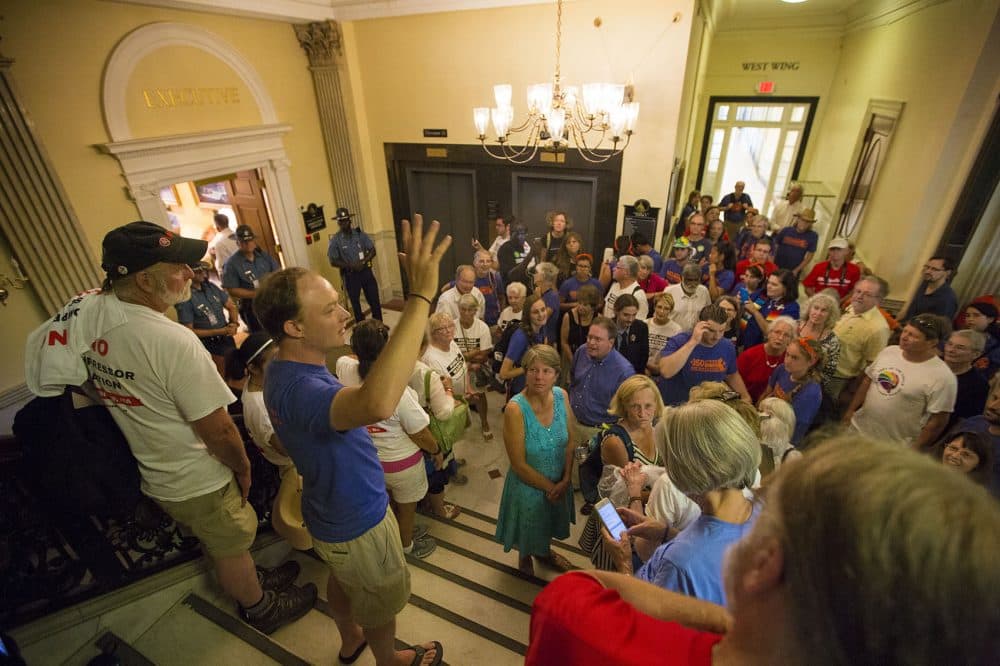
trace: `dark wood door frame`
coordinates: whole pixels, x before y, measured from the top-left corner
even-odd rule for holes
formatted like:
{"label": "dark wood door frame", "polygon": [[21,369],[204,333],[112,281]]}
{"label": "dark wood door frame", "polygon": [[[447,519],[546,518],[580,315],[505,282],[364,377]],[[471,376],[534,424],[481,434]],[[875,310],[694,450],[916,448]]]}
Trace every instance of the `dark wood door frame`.
{"label": "dark wood door frame", "polygon": [[413,211],[409,210],[409,194],[406,188],[406,169],[411,167],[426,168],[471,169],[475,171],[475,185],[477,194],[476,233],[484,245],[496,234],[489,220],[499,214],[509,216],[513,210],[513,173],[535,174],[545,178],[596,178],[597,184],[594,205],[593,247],[585,248],[590,251],[612,245],[616,224],[621,214],[618,205],[621,178],[622,156],[618,155],[601,164],[590,164],[570,150],[561,155],[563,162],[543,162],[538,156],[530,164],[518,166],[489,157],[479,145],[409,143],[386,143],[385,154],[393,216],[393,223],[398,243],[401,239],[400,220],[411,216]]}
{"label": "dark wood door frame", "polygon": [[762,104],[773,103],[777,104],[796,103],[808,105],[808,110],[803,130],[803,134],[798,153],[792,166],[789,182],[797,181],[820,97],[801,97],[791,96],[769,97],[725,96],[711,96],[709,100],[698,167],[696,175],[695,189],[700,190],[702,182],[702,175],[706,161],[710,142],[710,132],[717,104]]}

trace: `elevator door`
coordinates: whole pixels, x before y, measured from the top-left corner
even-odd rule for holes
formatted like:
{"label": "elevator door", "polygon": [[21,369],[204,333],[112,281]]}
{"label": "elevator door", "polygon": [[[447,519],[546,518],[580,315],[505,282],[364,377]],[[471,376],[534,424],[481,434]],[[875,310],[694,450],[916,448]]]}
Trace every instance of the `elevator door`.
{"label": "elevator door", "polygon": [[[516,172],[512,174],[513,209],[518,220],[528,227],[529,237],[542,236],[547,232],[546,213],[553,210],[563,210],[573,222],[573,230],[582,235],[584,251],[593,252],[594,213],[596,206],[597,177],[556,176],[536,174],[521,174]],[[607,224],[614,225],[615,220],[609,220]]]}
{"label": "elevator door", "polygon": [[[439,265],[442,284],[452,279],[457,265],[472,263],[472,243],[476,234],[477,222],[475,213],[477,209],[476,200],[475,171],[470,169],[451,169],[410,167],[405,170],[410,214],[421,213],[426,224],[437,219],[441,225],[440,235],[451,234],[453,243]],[[488,239],[483,239],[483,245],[489,246]]]}

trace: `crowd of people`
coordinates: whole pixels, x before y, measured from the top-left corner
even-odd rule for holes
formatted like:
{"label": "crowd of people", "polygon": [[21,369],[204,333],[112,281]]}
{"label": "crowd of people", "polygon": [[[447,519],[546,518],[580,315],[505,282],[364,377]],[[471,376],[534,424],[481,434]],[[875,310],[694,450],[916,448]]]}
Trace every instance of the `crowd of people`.
{"label": "crowd of people", "polygon": [[[468,259],[441,285],[437,267],[451,239],[436,240],[438,225],[403,221],[402,258],[411,290],[393,330],[355,307],[354,326],[338,292],[323,276],[304,268],[264,269],[238,291],[212,290],[205,242],[181,238],[147,222],[114,229],[104,240],[105,286],[73,301],[68,350],[45,348],[58,316],[27,341],[32,389],[88,385],[95,399],[109,405],[140,463],[146,493],[203,542],[225,591],[239,603],[241,618],[265,633],[302,616],[316,601],[315,585],[296,586],[297,565],[258,571],[249,555],[257,518],[247,501],[250,462],[225,407],[235,399],[223,378],[243,382],[243,414],[253,440],[297,494],[306,533],[288,536],[295,547],[310,547],[328,565],[327,600],[339,634],[341,663],[352,663],[369,645],[378,664],[438,664],[445,650],[438,640],[397,649],[394,623],[411,592],[406,557],[428,557],[437,544],[414,518],[419,505],[446,521],[456,519],[461,508],[444,500],[446,486],[469,481],[453,448],[478,416],[478,440],[493,440],[488,414],[501,403],[503,444],[509,463],[494,537],[528,574],[539,564],[563,573],[574,568],[551,544],[568,537],[578,509],[587,518],[580,541],[596,569],[560,577],[535,600],[528,664],[593,663],[638,662],[673,643],[681,647],[676,663],[709,663],[713,654],[771,663],[831,652],[830,663],[928,661],[908,656],[939,654],[945,644],[964,651],[961,663],[980,663],[998,638],[983,628],[1000,613],[995,598],[960,585],[974,603],[965,609],[941,587],[922,591],[906,625],[875,638],[849,616],[857,610],[875,625],[892,624],[890,596],[924,582],[982,578],[1000,533],[1000,392],[997,309],[990,300],[976,300],[959,315],[948,282],[955,268],[940,256],[928,260],[917,296],[900,320],[881,307],[889,285],[853,260],[846,240],[834,239],[818,263],[814,215],[795,186],[770,220],[757,213],[740,183],[715,206],[693,192],[663,258],[641,234],[616,238],[609,258],[598,265],[564,211],[549,212],[546,235],[528,241],[526,226],[506,217],[495,219],[496,239],[488,249],[475,242]],[[354,274],[347,291],[365,291],[374,248],[353,237],[331,242],[331,263]],[[885,538],[865,527],[896,503],[932,508],[942,533],[929,533],[917,514],[896,521]],[[647,644],[618,652],[591,631],[597,622],[655,632]],[[953,530],[967,547],[948,573],[928,569],[948,547],[943,530]],[[612,500],[627,530],[611,535],[592,504]],[[255,331],[237,348],[230,330],[250,300]],[[925,634],[907,645],[905,632],[925,626],[957,631],[938,644]],[[145,371],[111,392],[101,377],[145,364]],[[237,229],[237,252],[248,265],[267,261]],[[959,520],[932,498],[935,487],[968,508]],[[819,630],[775,631],[767,613]],[[349,344],[351,352],[329,369],[326,355]],[[913,565],[901,572],[883,566],[903,558]],[[832,610],[833,599],[844,597],[858,605]],[[830,563],[841,549],[848,572]],[[173,305],[180,327],[161,316]],[[834,443],[824,427],[847,432]],[[754,631],[774,640],[754,643]]]}

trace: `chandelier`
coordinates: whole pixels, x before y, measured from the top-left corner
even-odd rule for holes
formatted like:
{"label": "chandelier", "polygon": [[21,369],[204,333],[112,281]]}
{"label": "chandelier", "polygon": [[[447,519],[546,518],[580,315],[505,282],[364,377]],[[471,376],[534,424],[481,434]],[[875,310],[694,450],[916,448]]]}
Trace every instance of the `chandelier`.
{"label": "chandelier", "polygon": [[[504,84],[494,86],[495,108],[474,107],[474,121],[482,147],[492,157],[520,164],[529,162],[541,148],[562,152],[572,145],[586,161],[594,163],[604,162],[625,150],[629,144],[639,109],[639,103],[633,101],[634,91],[632,84],[588,83],[579,87],[562,85],[560,68],[562,13],[563,0],[557,0],[555,72],[551,83],[541,83],[528,86],[527,93],[528,116],[520,125],[513,127],[512,85]],[[496,145],[487,145],[486,130],[491,121],[496,135]],[[523,133],[517,141],[524,143],[520,148],[512,145],[513,133]]]}

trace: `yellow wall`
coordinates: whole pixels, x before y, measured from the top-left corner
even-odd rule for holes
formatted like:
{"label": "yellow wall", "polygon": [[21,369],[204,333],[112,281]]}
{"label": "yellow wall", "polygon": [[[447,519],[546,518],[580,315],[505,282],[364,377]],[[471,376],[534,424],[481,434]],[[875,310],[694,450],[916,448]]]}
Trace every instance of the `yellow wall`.
{"label": "yellow wall", "polygon": [[[776,96],[801,96],[820,97],[811,137],[806,149],[804,167],[815,150],[817,132],[825,115],[828,96],[840,53],[841,38],[838,31],[824,30],[778,30],[773,31],[717,32],[711,37],[710,49],[694,121],[694,136],[688,155],[688,168],[685,178],[684,196],[694,188],[700,166],[700,153],[705,130],[709,98],[713,96],[744,96],[763,100]],[[775,93],[771,95],[755,95],[755,85],[764,80],[775,82]],[[773,70],[769,65],[775,62],[798,62],[798,70]],[[767,70],[746,70],[743,63],[768,63]],[[731,190],[733,183],[727,183],[725,192],[707,192],[717,199]],[[770,202],[755,202],[765,212]],[[810,175],[803,167],[802,175]]]}
{"label": "yellow wall", "polygon": [[934,252],[981,139],[982,124],[993,112],[1000,79],[1000,60],[991,56],[983,64],[986,70],[985,85],[969,82],[974,69],[983,56],[987,40],[998,40],[997,3],[972,0],[954,0],[927,8],[890,25],[846,34],[842,54],[827,103],[825,118],[817,130],[812,160],[806,168],[811,180],[824,180],[834,192],[841,192],[850,177],[869,99],[878,98],[906,103],[859,231],[858,246],[868,264],[891,283],[893,299],[907,300],[919,281],[919,272],[913,269]]}
{"label": "yellow wall", "polygon": [[[16,60],[11,71],[23,103],[31,117],[88,236],[95,259],[99,256],[100,241],[108,229],[136,218],[138,212],[124,191],[119,166],[115,158],[97,153],[93,145],[110,141],[103,121],[101,96],[103,67],[117,43],[131,31],[150,22],[175,21],[207,28],[247,59],[261,77],[274,103],[279,122],[291,124],[293,129],[285,138],[295,193],[301,205],[312,201],[334,207],[333,193],[325,158],[312,82],[305,53],[300,47],[289,23],[164,9],[92,0],[18,0],[5,10],[1,28],[3,54]],[[172,65],[193,69],[179,72],[175,80],[202,81],[196,67],[225,67],[207,53],[203,60],[188,52],[178,62],[167,58]],[[220,125],[217,109],[204,106],[201,114],[185,114],[187,132],[217,129]],[[324,248],[309,246],[314,266],[321,269],[327,265]],[[233,115],[231,127],[247,124],[246,110]],[[249,93],[242,95],[240,107],[257,113]],[[177,56],[175,48],[155,52],[161,55]]]}
{"label": "yellow wall", "polygon": [[[294,128],[284,138],[295,195],[302,206],[313,200],[332,212],[335,207],[308,61],[289,23],[173,10],[94,0],[16,0],[5,3],[0,30],[0,53],[16,60],[9,72],[22,103],[52,163],[85,232],[96,264],[102,238],[109,229],[138,218],[137,208],[128,198],[117,159],[98,152],[93,146],[110,141],[104,123],[101,97],[104,67],[116,44],[132,30],[151,22],[176,21],[206,28],[239,52],[256,69],[272,99],[279,121]],[[147,73],[169,71],[171,66],[180,68],[172,81],[195,85],[203,80],[196,67],[213,63],[171,47],[164,53],[172,57],[141,70]],[[189,132],[220,128],[219,109],[205,106],[200,113],[184,114],[184,128]],[[0,368],[19,368],[23,335],[10,336],[15,343],[0,350]],[[308,247],[311,264],[339,283],[325,259],[325,241]],[[232,117],[232,126],[246,125],[248,112],[258,113],[251,97],[241,93],[241,111]],[[0,388],[21,383],[21,373],[3,376]]]}
{"label": "yellow wall", "polygon": [[[424,142],[422,128],[448,128],[449,138],[432,142],[476,144],[472,108],[493,105],[492,84],[509,83],[513,86],[515,111],[525,112],[524,92],[528,84],[551,80],[554,63],[555,6],[551,3],[498,9],[476,10],[353,22],[344,31],[355,117],[365,119],[358,123],[369,218],[381,229],[391,228],[391,212],[383,144],[390,142]],[[692,0],[624,0],[617,2],[582,0],[565,5],[563,20],[562,69],[564,83],[577,84],[595,80],[624,81],[632,76],[641,108],[636,134],[624,157],[620,203],[630,203],[642,196],[662,206],[672,162],[693,5]],[[596,16],[603,20],[600,29],[593,26]],[[672,23],[675,13],[681,14],[677,23]]]}

